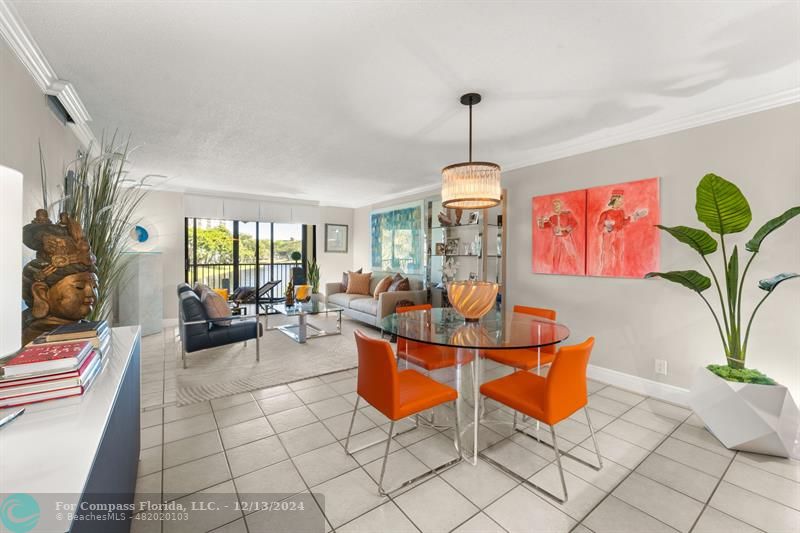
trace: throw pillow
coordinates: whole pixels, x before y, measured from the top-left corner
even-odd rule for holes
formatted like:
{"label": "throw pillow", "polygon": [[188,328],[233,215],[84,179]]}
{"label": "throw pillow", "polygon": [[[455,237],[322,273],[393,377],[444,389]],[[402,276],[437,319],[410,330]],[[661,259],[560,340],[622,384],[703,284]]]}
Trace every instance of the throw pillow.
{"label": "throw pillow", "polygon": [[393,281],[389,288],[388,292],[409,291],[410,289],[410,284],[408,278],[402,276],[398,274],[393,278]]}
{"label": "throw pillow", "polygon": [[[201,302],[205,309],[207,314],[210,319],[226,318],[231,316],[231,312],[225,300],[217,293],[211,290],[206,290],[201,298]],[[212,325],[219,326],[230,326],[231,322],[229,321],[215,321]]]}
{"label": "throw pillow", "polygon": [[202,299],[204,293],[211,290],[210,287],[200,282],[196,282],[194,285],[193,289],[197,296]]}
{"label": "throw pillow", "polygon": [[348,274],[348,284],[346,294],[355,294],[370,295],[369,287],[372,273],[361,273],[350,271]]}
{"label": "throw pillow", "polygon": [[375,299],[378,299],[381,293],[387,292],[393,281],[393,276],[390,275],[383,278],[376,286],[373,295]]}
{"label": "throw pillow", "polygon": [[[342,275],[341,289],[342,293],[347,291],[348,283],[348,273],[346,270]],[[353,272],[362,273],[363,269],[364,268],[360,268],[356,271]]]}

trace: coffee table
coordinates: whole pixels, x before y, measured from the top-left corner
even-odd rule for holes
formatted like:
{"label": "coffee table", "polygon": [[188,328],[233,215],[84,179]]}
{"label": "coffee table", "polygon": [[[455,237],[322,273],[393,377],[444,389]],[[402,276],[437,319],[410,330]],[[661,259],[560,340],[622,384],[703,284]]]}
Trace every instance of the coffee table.
{"label": "coffee table", "polygon": [[[282,303],[271,304],[269,308],[287,317],[297,317],[297,324],[287,324],[269,328],[269,311],[265,317],[265,326],[267,330],[279,330],[294,340],[299,343],[305,343],[308,339],[341,334],[342,307],[320,301],[313,301],[306,303],[296,303],[290,307]],[[337,313],[337,328],[332,331],[322,329],[309,323],[307,319],[309,315],[329,314],[330,313]]]}

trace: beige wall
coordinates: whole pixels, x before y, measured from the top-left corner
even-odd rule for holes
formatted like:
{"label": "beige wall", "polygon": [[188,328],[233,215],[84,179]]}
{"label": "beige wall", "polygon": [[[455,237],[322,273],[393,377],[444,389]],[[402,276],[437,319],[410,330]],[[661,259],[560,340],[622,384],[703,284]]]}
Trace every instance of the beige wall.
{"label": "beige wall", "polygon": [[[320,215],[316,238],[317,246],[316,254],[318,263],[320,267],[320,290],[324,292],[325,283],[340,280],[342,272],[353,269],[354,245],[354,210],[349,208],[331,207],[320,207]],[[325,223],[332,224],[344,224],[348,226],[348,253],[325,253]]]}
{"label": "beige wall", "polygon": [[161,252],[163,269],[161,281],[163,293],[163,319],[177,319],[177,308],[176,285],[184,280],[184,223],[183,194],[175,192],[155,191],[150,191],[144,198],[137,211],[136,216],[154,226],[157,231],[157,243],[153,251]]}
{"label": "beige wall", "polygon": [[25,68],[8,47],[4,40],[0,39],[0,164],[13,168],[23,173],[23,219],[20,224],[29,222],[42,203],[41,179],[38,141],[42,144],[48,176],[48,186],[51,204],[59,195],[56,186],[62,184],[64,165],[75,159],[77,152],[82,146],[69,127],[61,124],[47,106],[46,98]]}
{"label": "beige wall", "polygon": [[[531,273],[531,196],[657,176],[661,177],[662,224],[703,227],[694,214],[694,192],[698,180],[710,171],[735,182],[749,199],[754,219],[748,231],[727,240],[729,251],[734,243],[742,245],[767,220],[800,203],[800,105],[793,105],[659,137],[507,172],[502,179],[509,192],[508,237],[508,303],[557,308],[560,317],[573,331],[569,342],[579,342],[592,334],[598,339],[591,363],[629,374],[688,388],[695,369],[709,363],[724,363],[720,340],[709,312],[697,295],[667,281],[543,275]],[[800,282],[783,284],[761,308],[752,331],[747,367],[758,368],[794,390],[796,401],[800,395]],[[749,273],[745,289],[747,314],[763,293],[756,286],[758,280],[783,272],[800,271],[800,220],[795,220],[769,237]],[[661,270],[705,269],[694,251],[663,234],[661,244]],[[669,374],[665,377],[654,374],[654,359],[668,360]],[[720,252],[709,257],[713,267],[721,267]]]}

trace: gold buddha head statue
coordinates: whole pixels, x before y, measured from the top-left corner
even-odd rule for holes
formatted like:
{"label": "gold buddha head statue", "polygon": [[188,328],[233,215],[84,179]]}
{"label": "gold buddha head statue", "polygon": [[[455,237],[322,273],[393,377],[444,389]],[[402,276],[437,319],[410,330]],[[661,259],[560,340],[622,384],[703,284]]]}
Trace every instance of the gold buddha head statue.
{"label": "gold buddha head statue", "polygon": [[60,325],[81,320],[91,313],[96,302],[98,281],[95,258],[79,224],[65,213],[60,214],[59,223],[52,223],[45,209],[38,209],[34,220],[23,228],[23,243],[36,252],[36,257],[24,266],[22,296],[28,307],[23,313],[23,343],[27,343],[40,334]]}

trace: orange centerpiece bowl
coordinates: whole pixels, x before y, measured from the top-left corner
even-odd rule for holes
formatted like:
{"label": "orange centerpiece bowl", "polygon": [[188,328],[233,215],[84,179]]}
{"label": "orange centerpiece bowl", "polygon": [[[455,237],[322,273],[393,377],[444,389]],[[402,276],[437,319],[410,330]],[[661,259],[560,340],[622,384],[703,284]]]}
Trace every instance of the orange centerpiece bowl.
{"label": "orange centerpiece bowl", "polygon": [[447,286],[449,300],[454,309],[468,321],[477,321],[494,307],[498,290],[498,284],[490,282],[480,281],[451,281]]}

